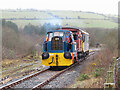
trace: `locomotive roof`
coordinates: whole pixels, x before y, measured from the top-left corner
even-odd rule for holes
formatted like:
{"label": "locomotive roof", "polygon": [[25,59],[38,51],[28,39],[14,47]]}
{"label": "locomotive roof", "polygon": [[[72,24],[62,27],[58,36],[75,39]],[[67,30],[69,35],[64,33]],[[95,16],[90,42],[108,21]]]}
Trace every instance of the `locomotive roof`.
{"label": "locomotive roof", "polygon": [[90,34],[77,27],[63,27],[61,28],[57,28],[60,29],[64,29],[62,30],[67,29],[73,29],[70,31],[80,31],[85,34],[89,35]]}
{"label": "locomotive roof", "polygon": [[65,30],[61,29],[63,30],[58,30],[60,31],[56,30],[47,31],[47,33],[50,32],[68,32],[73,33],[71,31]]}
{"label": "locomotive roof", "polygon": [[90,34],[86,32],[82,30],[81,30],[82,33],[89,35]]}

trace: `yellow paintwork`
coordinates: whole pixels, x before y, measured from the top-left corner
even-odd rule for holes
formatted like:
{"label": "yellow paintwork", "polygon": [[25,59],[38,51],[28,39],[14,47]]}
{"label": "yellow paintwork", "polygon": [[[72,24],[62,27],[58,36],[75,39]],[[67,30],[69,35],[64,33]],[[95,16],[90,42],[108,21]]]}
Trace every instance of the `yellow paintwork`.
{"label": "yellow paintwork", "polygon": [[[47,59],[42,60],[42,64],[46,66],[56,66],[56,55],[58,55],[58,66],[71,66],[69,65],[73,64],[73,60],[71,59],[65,59],[64,57],[64,53],[49,53],[49,58]],[[52,57],[54,57],[53,62],[54,63],[49,64],[51,61],[52,63]],[[72,57],[72,52],[71,55]]]}
{"label": "yellow paintwork", "polygon": [[84,42],[82,43],[83,51],[84,53]]}
{"label": "yellow paintwork", "polygon": [[92,52],[94,50],[89,50],[89,52]]}

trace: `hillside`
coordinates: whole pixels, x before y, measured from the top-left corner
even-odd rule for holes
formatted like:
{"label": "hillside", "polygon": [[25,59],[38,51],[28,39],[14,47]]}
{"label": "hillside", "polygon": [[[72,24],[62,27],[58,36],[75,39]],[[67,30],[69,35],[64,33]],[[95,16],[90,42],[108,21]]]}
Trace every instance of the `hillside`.
{"label": "hillside", "polygon": [[64,26],[76,26],[82,28],[117,28],[117,18],[116,16],[100,14],[92,12],[73,11],[53,11],[47,10],[41,11],[30,9],[26,10],[2,10],[2,18],[8,20],[10,20],[15,23],[20,27],[18,28],[22,28],[26,25],[30,23],[34,25],[43,25],[45,23],[49,23],[58,24]]}

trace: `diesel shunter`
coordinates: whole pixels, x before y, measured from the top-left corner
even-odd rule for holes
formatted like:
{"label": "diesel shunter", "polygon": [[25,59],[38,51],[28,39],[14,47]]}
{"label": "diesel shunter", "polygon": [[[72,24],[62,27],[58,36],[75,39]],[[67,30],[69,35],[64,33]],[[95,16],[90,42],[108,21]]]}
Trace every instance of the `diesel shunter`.
{"label": "diesel shunter", "polygon": [[82,30],[75,28],[67,27],[63,27],[61,28],[60,28],[56,30],[52,30],[47,32],[46,35],[46,36],[43,43],[43,49],[42,60],[42,64],[46,66],[69,66],[74,63],[78,61],[80,58],[84,57],[89,54],[89,34],[86,32]]}

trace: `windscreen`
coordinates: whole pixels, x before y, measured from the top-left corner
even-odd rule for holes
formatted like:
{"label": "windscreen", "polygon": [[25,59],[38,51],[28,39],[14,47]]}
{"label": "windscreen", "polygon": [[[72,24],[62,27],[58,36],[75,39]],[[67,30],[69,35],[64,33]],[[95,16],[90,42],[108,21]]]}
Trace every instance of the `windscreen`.
{"label": "windscreen", "polygon": [[49,32],[46,37],[46,41],[51,41],[52,37],[59,36],[63,37],[63,32]]}
{"label": "windscreen", "polygon": [[54,36],[61,36],[62,37],[63,36],[63,32],[54,32]]}

